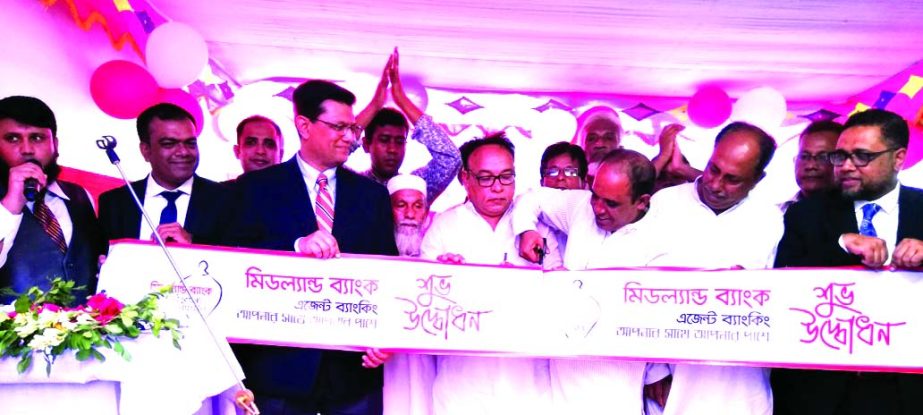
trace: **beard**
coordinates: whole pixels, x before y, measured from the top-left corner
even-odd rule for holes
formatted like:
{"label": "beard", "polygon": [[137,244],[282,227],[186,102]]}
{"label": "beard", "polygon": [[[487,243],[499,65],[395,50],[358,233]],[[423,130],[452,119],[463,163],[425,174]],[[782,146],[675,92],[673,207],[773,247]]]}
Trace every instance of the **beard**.
{"label": "beard", "polygon": [[420,230],[419,224],[414,221],[402,221],[396,225],[394,234],[396,243],[400,256],[415,257],[419,257],[423,236]]}

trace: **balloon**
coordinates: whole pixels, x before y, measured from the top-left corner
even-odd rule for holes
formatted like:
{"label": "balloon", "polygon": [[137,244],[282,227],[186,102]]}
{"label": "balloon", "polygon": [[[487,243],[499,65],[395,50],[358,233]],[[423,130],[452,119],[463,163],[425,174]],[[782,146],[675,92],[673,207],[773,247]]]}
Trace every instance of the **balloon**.
{"label": "balloon", "polygon": [[401,79],[404,92],[407,96],[421,111],[425,113],[428,103],[428,95],[426,89],[419,80],[414,77],[405,77]]}
{"label": "balloon", "polygon": [[155,79],[142,67],[132,62],[121,60],[114,60],[103,64],[95,70],[90,79],[90,91],[92,99],[103,112],[115,118],[126,119],[136,118],[141,112],[156,101],[158,93],[158,89]]}
{"label": "balloon", "polygon": [[718,87],[708,86],[700,89],[690,98],[687,109],[688,116],[692,122],[701,127],[706,128],[714,128],[724,123],[730,117],[732,110],[732,104],[730,98],[724,90]]}
{"label": "balloon", "polygon": [[208,59],[208,50],[204,39],[192,28],[184,24],[176,22],[167,22],[157,27],[149,36],[146,46],[146,62],[149,70],[162,88],[178,88],[183,87],[195,81],[207,63]]}
{"label": "balloon", "polygon": [[784,96],[776,90],[770,87],[760,87],[747,92],[739,98],[733,108],[732,115],[732,119],[738,121],[744,121],[750,123],[770,132],[780,126],[785,119],[787,112],[787,105]]}
{"label": "balloon", "polygon": [[542,146],[546,146],[559,141],[570,141],[577,129],[577,121],[573,114],[567,111],[560,109],[555,108],[546,110],[537,116],[532,126],[532,138],[535,143]]}
{"label": "balloon", "polygon": [[185,91],[180,89],[165,89],[160,91],[157,101],[157,103],[168,103],[176,105],[190,113],[194,118],[196,126],[196,134],[198,135],[202,132],[204,121],[204,113],[197,99]]}

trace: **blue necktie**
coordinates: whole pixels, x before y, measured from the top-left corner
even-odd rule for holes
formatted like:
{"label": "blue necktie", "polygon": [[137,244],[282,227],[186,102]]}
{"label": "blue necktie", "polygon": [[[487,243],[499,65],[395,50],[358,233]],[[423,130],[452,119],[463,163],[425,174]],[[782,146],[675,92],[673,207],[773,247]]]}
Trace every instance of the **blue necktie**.
{"label": "blue necktie", "polygon": [[872,203],[868,203],[862,207],[863,214],[863,218],[859,228],[859,233],[864,236],[877,237],[877,233],[872,222],[873,217],[882,209],[879,205]]}
{"label": "blue necktie", "polygon": [[165,191],[160,193],[160,196],[167,200],[167,204],[161,213],[159,223],[161,225],[177,222],[177,210],[176,201],[182,193],[181,191]]}

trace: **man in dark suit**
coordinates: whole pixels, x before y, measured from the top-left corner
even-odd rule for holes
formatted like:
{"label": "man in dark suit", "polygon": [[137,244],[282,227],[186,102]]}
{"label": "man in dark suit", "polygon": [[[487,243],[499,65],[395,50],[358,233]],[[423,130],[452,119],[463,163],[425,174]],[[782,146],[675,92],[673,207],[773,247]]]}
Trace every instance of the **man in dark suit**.
{"label": "man in dark suit", "polygon": [[[294,91],[295,122],[301,143],[300,151],[287,162],[243,175],[235,183],[236,218],[233,222],[231,244],[248,247],[292,251],[319,258],[330,258],[343,253],[398,255],[393,234],[393,221],[388,193],[383,186],[342,167],[359,132],[353,113],[354,95],[341,87],[325,81],[308,81]],[[255,392],[257,403],[265,413],[306,414],[380,414],[382,410],[382,369],[363,369],[362,354],[357,353],[309,349],[237,345],[234,350],[244,369],[250,388]]]}
{"label": "man in dark suit", "polygon": [[[888,265],[901,268],[919,268],[923,259],[923,191],[899,185],[897,176],[905,160],[909,137],[907,123],[898,114],[874,109],[852,115],[846,123],[833,152],[829,156],[840,191],[833,194],[820,194],[800,201],[791,206],[785,216],[785,232],[778,248],[775,267],[863,265],[875,269]],[[773,370],[772,381],[776,414],[840,415],[845,414],[923,414],[923,377],[916,375],[795,370]]]}
{"label": "man in dark suit", "polygon": [[[83,300],[85,295],[95,292],[98,256],[105,247],[89,194],[79,185],[56,179],[61,170],[57,163],[58,144],[55,114],[45,103],[34,97],[12,96],[0,100],[0,206],[0,287],[9,287],[18,292],[24,292],[34,285],[47,290],[52,278],[58,277],[75,282],[75,286],[84,286],[85,290],[75,292],[78,300]],[[0,295],[0,303],[8,304],[12,299]],[[26,192],[35,196],[27,198]]]}
{"label": "man in dark suit", "polygon": [[[186,111],[175,105],[163,103],[147,108],[136,121],[142,155],[151,165],[151,174],[145,179],[133,182],[132,186],[156,226],[156,231],[164,240],[183,243],[216,244],[220,242],[230,216],[230,193],[223,185],[194,175],[199,159],[194,118]],[[152,231],[143,218],[126,185],[100,195],[99,217],[107,240],[127,238],[136,239],[152,239]]]}

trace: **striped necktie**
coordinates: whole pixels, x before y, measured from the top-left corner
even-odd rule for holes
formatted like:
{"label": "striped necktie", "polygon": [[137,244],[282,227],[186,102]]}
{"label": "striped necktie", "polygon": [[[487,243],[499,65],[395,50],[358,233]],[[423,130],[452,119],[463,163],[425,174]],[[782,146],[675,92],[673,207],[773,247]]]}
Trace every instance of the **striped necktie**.
{"label": "striped necktie", "polygon": [[316,198],[315,215],[317,220],[318,228],[327,231],[328,233],[332,233],[333,222],[334,218],[334,210],[332,198],[327,188],[328,180],[324,174],[320,174],[317,179],[318,193]]}
{"label": "striped necktie", "polygon": [[872,222],[873,217],[882,209],[879,205],[872,203],[868,203],[862,207],[863,217],[859,229],[859,233],[864,236],[877,237],[877,233]]}
{"label": "striped necktie", "polygon": [[44,202],[44,195],[40,195],[35,201],[33,205],[33,214],[41,225],[44,231],[51,239],[62,253],[66,253],[67,246],[61,226],[50,209]]}

